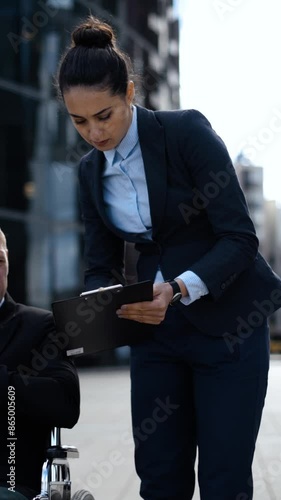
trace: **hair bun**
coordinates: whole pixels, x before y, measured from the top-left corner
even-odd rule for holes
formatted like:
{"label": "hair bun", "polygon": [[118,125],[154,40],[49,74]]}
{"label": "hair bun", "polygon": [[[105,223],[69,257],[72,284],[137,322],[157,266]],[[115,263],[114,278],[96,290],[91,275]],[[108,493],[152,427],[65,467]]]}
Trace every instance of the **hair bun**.
{"label": "hair bun", "polygon": [[108,46],[113,47],[115,43],[115,36],[111,26],[98,20],[92,16],[89,16],[85,22],[81,24],[73,31],[72,36],[72,42],[74,47],[81,46],[91,48],[105,48]]}

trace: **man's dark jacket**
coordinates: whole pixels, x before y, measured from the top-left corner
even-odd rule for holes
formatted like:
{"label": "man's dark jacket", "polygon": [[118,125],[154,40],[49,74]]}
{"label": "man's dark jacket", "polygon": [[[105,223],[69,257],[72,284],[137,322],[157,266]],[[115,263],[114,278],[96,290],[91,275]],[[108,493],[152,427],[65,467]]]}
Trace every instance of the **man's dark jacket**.
{"label": "man's dark jacket", "polygon": [[135,242],[140,255],[138,262],[138,280],[153,279],[159,266],[165,279],[172,279],[187,270],[191,270],[201,278],[208,288],[210,293],[188,306],[176,304],[190,321],[205,334],[222,335],[229,333],[247,334],[256,326],[260,326],[265,318],[281,306],[281,281],[258,252],[258,240],[248,210],[247,204],[225,145],[204,116],[196,110],[158,111],[154,112],[137,106],[138,133],[144,164],[151,213],[153,242],[149,243],[141,242],[138,235],[129,234],[115,228],[107,216],[102,187],[102,175],[105,159],[103,153],[93,149],[81,159],[79,170],[80,194],[82,218],[85,224],[85,254],[87,265],[85,280],[86,289],[93,289],[119,280],[122,274],[124,241]]}
{"label": "man's dark jacket", "polygon": [[[9,457],[14,458],[6,445],[14,441],[10,438],[15,437],[15,466],[16,488],[23,493],[27,493],[23,487],[27,487],[39,494],[41,487],[41,473],[42,465],[46,457],[45,453],[52,426],[72,428],[78,420],[80,403],[79,383],[75,367],[68,361],[63,359],[60,349],[54,341],[55,329],[52,315],[49,311],[16,303],[6,294],[4,303],[0,310],[0,453],[0,485],[9,486],[7,482],[8,476],[12,463],[8,464]],[[15,436],[12,425],[9,432],[8,412],[8,405],[13,399],[13,391],[15,399]],[[13,406],[9,415],[13,417]],[[8,391],[11,385],[14,389]]]}

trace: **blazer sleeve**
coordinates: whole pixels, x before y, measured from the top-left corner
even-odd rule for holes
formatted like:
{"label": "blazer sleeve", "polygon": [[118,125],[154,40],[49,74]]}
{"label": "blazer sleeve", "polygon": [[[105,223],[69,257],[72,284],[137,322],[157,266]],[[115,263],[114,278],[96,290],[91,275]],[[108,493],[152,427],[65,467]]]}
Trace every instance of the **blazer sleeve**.
{"label": "blazer sleeve", "polygon": [[190,270],[199,276],[206,285],[213,299],[217,300],[225,293],[229,285],[236,280],[241,273],[250,266],[257,256],[259,242],[248,209],[247,204],[225,144],[212,128],[208,120],[199,112],[195,110],[182,112],[179,136],[181,140],[180,148],[183,153],[185,167],[189,170],[194,184],[193,188],[194,196],[192,206],[187,207],[185,214],[187,224],[199,215],[201,210],[205,211],[215,237],[215,243],[211,249],[190,266]]}
{"label": "blazer sleeve", "polygon": [[85,289],[89,290],[104,286],[120,283],[124,283],[124,279],[123,275],[124,269],[124,241],[110,231],[102,219],[95,204],[94,195],[91,191],[89,173],[86,168],[86,163],[82,158],[79,168],[79,196],[81,213],[81,217],[84,224],[84,239],[85,249],[84,251],[86,264],[85,279]]}
{"label": "blazer sleeve", "polygon": [[7,388],[12,385],[15,390],[15,403],[16,415],[26,415],[37,419],[50,426],[72,428],[78,420],[80,411],[80,391],[78,375],[74,364],[64,356],[63,351],[55,340],[55,328],[52,314],[48,312],[44,314],[39,312],[30,314],[25,322],[35,333],[40,342],[31,350],[32,354],[31,362],[27,364],[20,364],[12,370],[4,364],[0,366],[1,381],[0,386],[1,402],[7,407]]}

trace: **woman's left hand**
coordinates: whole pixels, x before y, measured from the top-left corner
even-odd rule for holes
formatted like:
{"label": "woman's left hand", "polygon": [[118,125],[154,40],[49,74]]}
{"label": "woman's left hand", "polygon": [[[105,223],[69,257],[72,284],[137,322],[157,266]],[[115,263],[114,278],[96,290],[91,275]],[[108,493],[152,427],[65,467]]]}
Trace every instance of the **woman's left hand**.
{"label": "woman's left hand", "polygon": [[136,321],[143,323],[153,324],[158,325],[164,320],[168,306],[173,296],[173,290],[170,284],[164,282],[162,283],[158,283],[153,285],[153,300],[151,301],[138,302],[136,303],[123,305],[117,310],[117,314],[119,318],[128,319]]}

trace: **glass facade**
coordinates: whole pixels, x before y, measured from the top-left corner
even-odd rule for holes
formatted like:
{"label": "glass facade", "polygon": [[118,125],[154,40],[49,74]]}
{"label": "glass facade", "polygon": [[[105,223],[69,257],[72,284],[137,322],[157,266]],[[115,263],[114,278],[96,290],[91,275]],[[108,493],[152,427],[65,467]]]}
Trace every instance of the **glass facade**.
{"label": "glass facade", "polygon": [[179,106],[178,55],[178,21],[171,15],[173,0],[145,0],[141,2],[129,0],[1,0],[0,11],[0,27],[2,35],[2,63],[0,67],[1,134],[0,141],[0,225],[6,235],[10,253],[9,291],[16,301],[49,308],[53,300],[72,296],[83,289],[83,229],[80,218],[78,201],[77,168],[80,157],[90,149],[76,132],[57,97],[54,78],[61,55],[70,42],[70,33],[75,25],[90,12],[113,24],[118,34],[121,46],[134,60],[136,73],[141,77],[137,102],[152,109],[164,107],[175,108]]}

